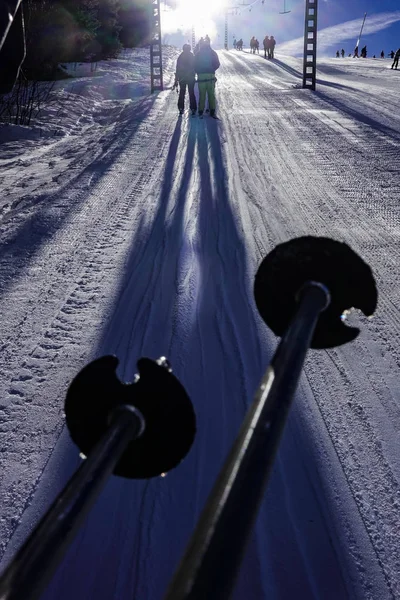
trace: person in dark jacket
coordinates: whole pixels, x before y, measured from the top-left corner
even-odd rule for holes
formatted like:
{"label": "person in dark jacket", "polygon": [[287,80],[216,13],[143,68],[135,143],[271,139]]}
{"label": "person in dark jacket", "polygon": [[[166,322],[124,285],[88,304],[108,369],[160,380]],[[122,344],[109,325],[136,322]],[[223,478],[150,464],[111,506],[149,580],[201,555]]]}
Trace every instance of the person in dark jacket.
{"label": "person in dark jacket", "polygon": [[396,70],[398,69],[398,65],[400,57],[400,48],[399,48],[394,55],[394,60],[392,64],[391,69],[395,68]]}
{"label": "person in dark jacket", "polygon": [[273,35],[271,35],[270,38],[269,49],[268,58],[273,59],[274,59],[274,55],[276,43],[276,41]]}
{"label": "person in dark jacket", "polygon": [[190,107],[193,116],[196,112],[197,108],[197,101],[194,93],[195,75],[194,62],[195,58],[191,51],[191,48],[189,44],[184,44],[182,53],[180,55],[177,60],[175,79],[175,85],[179,84],[180,91],[179,92],[178,105],[179,113],[183,115],[185,97],[187,88],[189,93]]}
{"label": "person in dark jacket", "polygon": [[210,116],[214,117],[216,104],[215,99],[215,71],[220,67],[220,62],[217,53],[211,48],[209,40],[205,39],[203,44],[194,58],[194,68],[197,75],[197,79],[199,91],[199,97],[198,112],[199,116],[202,116],[204,111],[206,96],[208,97],[208,103],[210,111]]}
{"label": "person in dark jacket", "polygon": [[269,37],[267,34],[263,40],[264,54],[264,58],[267,58],[267,55],[269,47]]}

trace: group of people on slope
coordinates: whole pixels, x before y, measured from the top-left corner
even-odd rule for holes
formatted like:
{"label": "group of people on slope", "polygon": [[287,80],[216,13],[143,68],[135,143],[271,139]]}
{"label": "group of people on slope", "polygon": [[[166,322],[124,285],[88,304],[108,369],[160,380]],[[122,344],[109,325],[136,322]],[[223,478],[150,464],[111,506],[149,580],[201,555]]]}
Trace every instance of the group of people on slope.
{"label": "group of people on slope", "polygon": [[[274,36],[270,36],[266,35],[263,41],[264,53],[264,58],[273,59],[276,42]],[[254,54],[257,53],[259,54],[259,41],[253,36],[250,41],[250,52]],[[241,39],[237,41],[234,38],[233,43],[234,49],[243,50],[243,40]]]}
{"label": "group of people on slope", "polygon": [[[360,56],[363,58],[366,58],[367,56],[367,48],[365,45],[361,50]],[[356,46],[354,52],[353,58],[358,58],[359,56],[359,50],[358,46]]]}
{"label": "group of people on slope", "polygon": [[241,51],[243,50],[243,41],[241,38],[238,40],[234,39],[233,41],[233,45],[234,49]]}
{"label": "group of people on slope", "polygon": [[[206,35],[195,48],[195,54],[191,53],[191,48],[189,44],[184,44],[180,55],[177,60],[174,88],[179,86],[178,108],[180,114],[183,114],[186,91],[188,88],[190,107],[193,117],[198,109],[198,115],[202,118],[205,106],[206,96],[208,99],[208,104],[210,112],[210,116],[215,117],[216,102],[215,101],[215,84],[216,80],[215,73],[220,66],[220,62],[217,54],[211,47],[210,38]],[[199,93],[198,107],[194,90],[196,79],[196,73]]]}
{"label": "group of people on slope", "polygon": [[250,52],[254,54],[257,52],[259,55],[259,43],[258,39],[254,38],[256,37],[254,35],[250,40]]}
{"label": "group of people on slope", "polygon": [[[343,59],[345,56],[345,51],[343,48],[339,51],[338,49],[336,52],[336,58],[342,57]],[[365,45],[361,51],[361,57],[366,58],[367,56],[367,48]],[[353,57],[359,57],[358,51],[358,47],[356,46]],[[385,57],[385,53],[383,49],[380,54],[380,57],[383,58]],[[350,57],[353,55],[349,52],[348,57]],[[376,58],[376,55],[373,55],[373,58]]]}
{"label": "group of people on slope", "polygon": [[272,59],[274,58],[274,54],[276,43],[274,36],[270,36],[266,35],[263,41],[264,53],[264,58]]}
{"label": "group of people on slope", "polygon": [[[398,69],[398,64],[400,57],[400,47],[395,53],[392,49],[388,55],[393,61],[391,68]],[[337,50],[336,53],[336,57],[338,58],[341,56],[343,59],[345,56],[345,51],[342,47],[341,51]],[[363,59],[367,57],[367,48],[368,47],[364,46],[361,51],[360,55]],[[358,46],[356,46],[354,52],[353,58],[358,58],[359,56],[358,50]],[[380,58],[383,59],[385,58],[385,52],[383,49],[380,54]],[[351,53],[347,56],[351,57],[352,55]],[[373,58],[376,58],[376,55],[373,55]]]}

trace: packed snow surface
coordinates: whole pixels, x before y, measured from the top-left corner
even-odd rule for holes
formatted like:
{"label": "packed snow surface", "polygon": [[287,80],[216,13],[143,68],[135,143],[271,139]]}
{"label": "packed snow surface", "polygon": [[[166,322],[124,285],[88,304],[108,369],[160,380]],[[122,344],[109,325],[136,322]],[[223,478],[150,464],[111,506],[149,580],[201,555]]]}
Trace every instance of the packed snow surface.
{"label": "packed snow surface", "polygon": [[167,356],[194,403],[199,428],[192,450],[182,464],[165,477],[146,481],[110,479],[45,593],[44,599],[161,600],[278,341],[258,316],[252,290],[255,272],[263,257],[279,243],[301,235],[328,236],[347,243],[372,267],[379,291],[379,304],[373,320],[353,312],[348,322],[361,328],[360,338],[345,347],[309,352],[272,476],[236,585],[235,600],[330,599],[382,600],[400,598],[400,300],[398,275],[400,260],[400,152],[399,73],[390,69],[390,60],[320,59],[316,92],[302,89],[302,60],[281,55],[271,62],[245,52],[221,51],[216,89],[219,120],[178,117],[176,92],[171,90],[177,50],[164,48],[165,91],[150,95],[148,50],[127,51],[116,61],[78,67],[74,78],[58,83],[52,100],[33,127],[0,126],[0,270],[2,330],[0,353],[1,549],[4,567],[81,461],[64,424],[63,403],[68,385],[81,368],[94,358],[110,353],[119,356],[119,375],[124,382],[134,379],[137,358]]}

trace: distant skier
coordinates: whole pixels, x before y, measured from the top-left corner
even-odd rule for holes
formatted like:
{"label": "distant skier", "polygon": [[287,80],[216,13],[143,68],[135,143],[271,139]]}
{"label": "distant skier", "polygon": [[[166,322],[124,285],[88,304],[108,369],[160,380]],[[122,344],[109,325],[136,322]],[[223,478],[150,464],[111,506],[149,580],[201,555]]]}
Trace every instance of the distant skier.
{"label": "distant skier", "polygon": [[395,54],[393,50],[390,52],[390,58],[393,60]]}
{"label": "distant skier", "polygon": [[354,54],[353,58],[359,57],[359,50],[357,45],[354,50]]}
{"label": "distant skier", "polygon": [[366,58],[367,56],[367,46],[364,46],[361,51],[361,56],[362,58]]}
{"label": "distant skier", "polygon": [[340,57],[340,53],[338,49],[336,52],[336,57],[339,58]]}
{"label": "distant skier", "polygon": [[383,49],[380,54],[380,56],[382,59],[385,58],[385,53]]}
{"label": "distant skier", "polygon": [[342,58],[346,57],[345,56],[345,51],[342,47],[341,54]]}
{"label": "distant skier", "polygon": [[216,105],[215,98],[215,81],[216,83],[215,71],[220,67],[220,62],[217,53],[212,49],[208,40],[204,40],[204,42],[198,53],[194,56],[194,67],[197,77],[199,92],[198,114],[202,118],[204,110],[206,97],[208,97],[208,101],[210,112],[210,116],[214,117]]}
{"label": "distant skier", "polygon": [[196,45],[194,50],[194,54],[197,54],[202,45],[203,45],[204,39],[202,36]]}
{"label": "distant skier", "polygon": [[269,58],[274,59],[274,54],[276,43],[275,37],[271,35],[270,38],[269,54]]}
{"label": "distant skier", "polygon": [[269,37],[267,34],[263,40],[264,54],[264,58],[267,58],[267,55],[269,47]]}
{"label": "distant skier", "polygon": [[255,53],[257,50],[258,55],[259,53],[259,40],[257,39],[255,39]]}
{"label": "distant skier", "polygon": [[195,77],[195,68],[194,64],[195,58],[191,51],[191,48],[189,44],[184,44],[182,53],[178,56],[175,77],[175,85],[179,84],[179,88],[180,90],[178,100],[178,105],[179,113],[183,115],[184,109],[184,104],[186,92],[186,88],[188,89],[190,102],[190,108],[192,112],[192,115],[195,115],[197,108],[197,101],[194,93]]}
{"label": "distant skier", "polygon": [[236,51],[237,47],[237,41],[234,37],[233,43],[233,47]]}
{"label": "distant skier", "polygon": [[400,57],[400,48],[399,48],[394,55],[394,60],[392,64],[391,69],[393,69],[393,68],[397,70],[398,69],[398,65]]}

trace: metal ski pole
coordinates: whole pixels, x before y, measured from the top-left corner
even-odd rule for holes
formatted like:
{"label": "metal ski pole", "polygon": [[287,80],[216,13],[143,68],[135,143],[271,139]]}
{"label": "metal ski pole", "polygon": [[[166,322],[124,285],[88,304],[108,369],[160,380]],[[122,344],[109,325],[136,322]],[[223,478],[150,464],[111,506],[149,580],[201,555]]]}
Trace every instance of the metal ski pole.
{"label": "metal ski pole", "polygon": [[91,363],[83,369],[73,381],[68,391],[65,406],[66,420],[72,439],[87,458],[57,498],[47,513],[1,577],[0,582],[0,600],[33,600],[39,598],[83,520],[111,473],[129,478],[150,478],[166,472],[178,465],[188,452],[194,439],[196,427],[194,412],[190,401],[183,387],[172,373],[164,356],[156,362],[146,358],[139,359],[138,366],[140,375],[133,384],[127,385],[120,382],[115,373],[119,359],[107,355]]}
{"label": "metal ski pole", "polygon": [[344,309],[359,307],[367,316],[375,312],[377,293],[371,270],[367,264],[346,245],[327,238],[302,237],[277,246],[262,262],[255,279],[255,300],[261,316],[274,333],[283,337],[262,381],[248,414],[207,502],[184,556],[167,592],[166,600],[226,600],[230,597],[250,532],[265,490],[304,360],[308,348],[324,348],[336,346],[354,339],[360,331],[345,326],[341,319]]}

